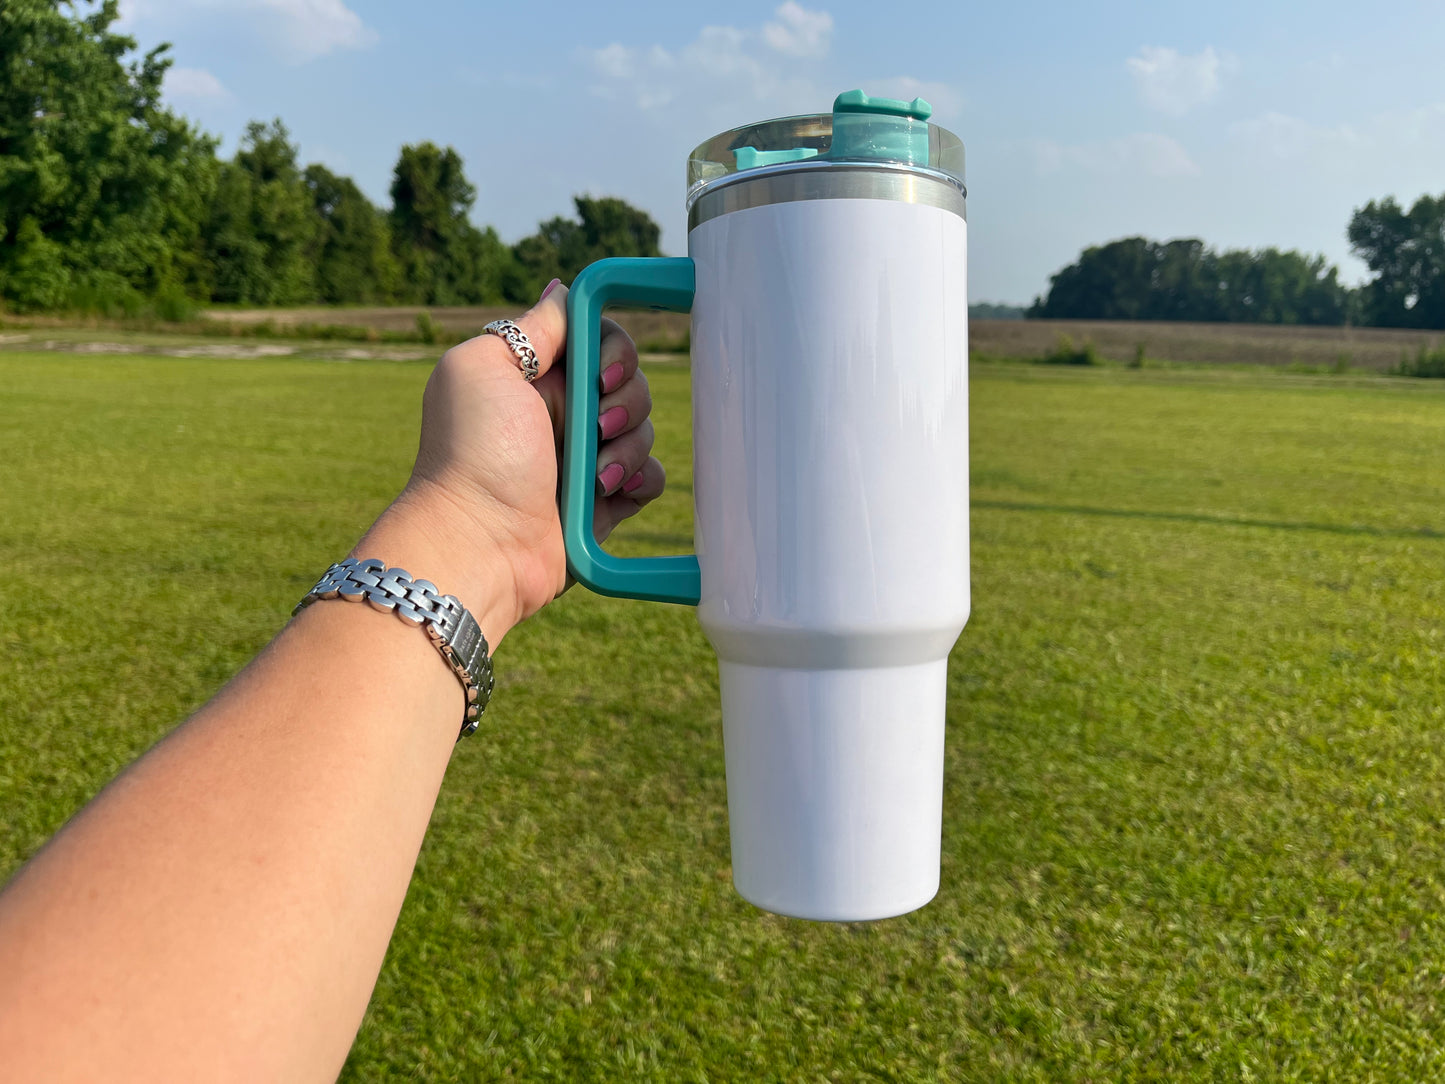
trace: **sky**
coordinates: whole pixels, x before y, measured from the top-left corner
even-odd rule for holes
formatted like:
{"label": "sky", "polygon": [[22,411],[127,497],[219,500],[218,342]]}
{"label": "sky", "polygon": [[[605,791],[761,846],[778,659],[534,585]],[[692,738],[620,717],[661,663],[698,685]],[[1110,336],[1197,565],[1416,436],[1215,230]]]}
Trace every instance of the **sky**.
{"label": "sky", "polygon": [[630,4],[361,0],[122,0],[121,28],[144,47],[172,43],[167,101],[233,150],[249,119],[283,118],[302,158],[350,176],[383,207],[400,145],[425,140],[456,147],[478,192],[472,219],[513,242],[557,214],[572,214],[573,195],[616,196],[647,210],[662,227],[664,253],[686,253],[685,161],[693,146],[730,128],[778,116],[829,111],[835,94],[858,86],[873,95],[928,99],[936,121],[966,144],[971,300],[1027,304],[1086,246],[1128,236],[1197,237],[1216,247],[1281,247],[1323,254],[1353,284],[1368,276],[1344,237],[1351,212],[1371,199],[1445,193],[1445,7],[1436,0],[1365,5],[1334,0],[1219,0],[1207,5],[1152,2],[891,4],[825,0],[695,5],[638,0]]}

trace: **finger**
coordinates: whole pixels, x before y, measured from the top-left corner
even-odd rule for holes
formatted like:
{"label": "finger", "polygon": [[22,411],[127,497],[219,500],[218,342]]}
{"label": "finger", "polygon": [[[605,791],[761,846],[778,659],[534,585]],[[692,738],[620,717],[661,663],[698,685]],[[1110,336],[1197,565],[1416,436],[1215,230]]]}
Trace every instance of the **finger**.
{"label": "finger", "polygon": [[642,468],[648,457],[654,441],[654,430],[650,420],[645,419],[637,427],[602,445],[598,455],[597,472],[598,491],[600,495],[609,495],[619,490],[623,484]]}
{"label": "finger", "polygon": [[659,460],[650,455],[641,468],[624,482],[617,495],[629,498],[640,506],[647,504],[661,495],[665,486],[666,472]]}
{"label": "finger", "polygon": [[[638,425],[652,409],[652,395],[646,390],[647,382],[643,380],[642,389],[622,387],[612,396],[603,396],[597,410],[602,439],[606,440]],[[609,319],[604,319],[601,352],[604,376],[611,370],[610,383],[619,371],[625,371],[630,382],[637,378],[637,349],[624,331]],[[558,448],[562,448],[562,425],[565,417],[566,395],[565,358],[533,383],[552,415],[552,434]],[[625,411],[604,418],[608,411],[618,405],[624,406]]]}
{"label": "finger", "polygon": [[637,513],[642,507],[662,493],[666,479],[665,469],[657,459],[649,457],[641,469],[624,483],[624,490],[630,486],[630,491],[621,492],[599,499],[594,508],[594,534],[599,542],[604,541],[618,524]]}
{"label": "finger", "polygon": [[[566,338],[566,301],[568,289],[557,280],[553,280],[533,307],[513,321],[521,331],[535,352],[539,379],[549,372],[565,356]],[[468,362],[509,367],[521,378],[522,374],[521,360],[508,342],[500,335],[485,333],[454,347],[447,353],[456,355]]]}
{"label": "finger", "polygon": [[622,327],[609,319],[603,319],[599,359],[600,387],[604,395],[617,390],[632,378],[638,367],[638,353],[634,342]]}
{"label": "finger", "polygon": [[538,380],[552,369],[553,365],[565,359],[567,328],[567,302],[568,288],[555,278],[543,292],[537,303],[515,321],[527,336],[537,354]]}
{"label": "finger", "polygon": [[598,421],[602,440],[610,440],[639,426],[650,414],[652,404],[648,382],[644,374],[639,369],[628,382],[610,394],[603,397],[599,405]]}
{"label": "finger", "polygon": [[[637,369],[637,353],[632,341],[621,327],[610,319],[604,318],[601,322],[601,337],[599,361],[600,372],[608,379],[604,382],[604,391],[611,387],[615,388],[618,373],[623,373],[628,380]],[[534,386],[546,403],[553,421],[555,439],[560,450],[563,432],[565,397],[565,351],[564,356],[534,382]],[[603,404],[599,413],[608,407]]]}

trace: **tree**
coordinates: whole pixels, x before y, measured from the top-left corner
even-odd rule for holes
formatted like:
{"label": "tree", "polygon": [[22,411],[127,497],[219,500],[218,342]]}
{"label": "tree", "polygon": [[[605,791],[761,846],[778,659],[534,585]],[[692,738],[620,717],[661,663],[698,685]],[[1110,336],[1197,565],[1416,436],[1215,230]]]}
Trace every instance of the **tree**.
{"label": "tree", "polygon": [[281,120],[250,124],[232,160],[218,161],[215,141],[160,105],[164,77],[170,63],[165,45],[137,58],[134,40],[111,32],[119,0],[0,0],[0,305],[25,310],[72,306],[129,315],[153,301],[194,298],[259,305],[371,302],[405,298],[435,305],[533,299],[553,275],[571,281],[586,264],[608,255],[657,256],[660,230],[646,214],[619,199],[577,197],[577,220],[555,217],[513,248],[468,219],[476,194],[454,149],[423,143],[403,147],[394,171],[389,214],[377,210],[351,181],[316,165],[300,170],[295,146]]}
{"label": "tree", "polygon": [[1337,269],[1327,265],[1322,256],[1307,257],[1299,253],[1274,249],[1214,251],[1195,238],[1163,243],[1135,237],[1085,249],[1079,260],[1052,276],[1048,298],[1036,300],[1028,315],[1057,318],[1343,324],[1349,304],[1349,292],[1339,283]]}
{"label": "tree", "polygon": [[411,300],[438,305],[477,303],[501,299],[509,254],[494,230],[479,231],[467,218],[477,192],[465,177],[462,159],[454,149],[426,142],[402,147],[394,172],[390,193],[393,203],[391,215],[394,248]]}
{"label": "tree", "polygon": [[117,0],[107,0],[80,17],[66,0],[5,0],[0,6],[0,299],[22,310],[71,304],[132,310],[147,296],[194,286],[199,268],[199,233],[215,180],[214,142],[160,105],[162,82],[170,63],[164,45],[127,64],[136,42],[108,30],[117,18]]}
{"label": "tree", "polygon": [[1379,326],[1431,328],[1445,328],[1445,193],[1439,197],[1421,196],[1406,213],[1392,196],[1355,210],[1346,232],[1353,252],[1364,260],[1375,277],[1362,288],[1362,315],[1365,322]]}
{"label": "tree", "polygon": [[573,276],[590,262],[610,256],[645,257],[660,256],[660,229],[647,213],[616,198],[593,198],[578,196],[574,201],[581,224],[580,233],[572,236],[574,247],[561,250],[565,265]]}
{"label": "tree", "polygon": [[582,269],[596,260],[612,256],[660,256],[660,229],[647,213],[619,199],[578,196],[574,200],[579,222],[559,216],[540,224],[538,232],[519,241],[512,251],[516,261],[516,275],[509,281],[508,296],[515,301],[531,300],[555,276],[569,285]]}
{"label": "tree", "polygon": [[475,189],[466,179],[461,158],[452,147],[443,149],[430,142],[402,146],[394,172],[390,193],[393,203],[391,216],[398,247],[436,254],[441,252],[449,241],[464,228],[476,194]]}
{"label": "tree", "polygon": [[304,178],[318,222],[314,260],[318,299],[331,304],[383,302],[397,297],[401,271],[392,250],[389,219],[373,205],[349,178],[337,176],[319,164],[308,165]]}
{"label": "tree", "polygon": [[313,199],[296,162],[296,150],[283,123],[277,118],[269,124],[251,122],[232,162],[223,165],[205,231],[205,251],[211,297],[218,301],[266,305],[294,304],[312,300],[316,297],[315,247],[321,225],[313,211]]}
{"label": "tree", "polygon": [[1349,303],[1348,292],[1338,281],[1338,270],[1327,264],[1322,256],[1307,257],[1297,252],[1269,248],[1255,252],[1240,250],[1227,251],[1218,257],[1221,310],[1220,320],[1282,324],[1337,325],[1345,322]]}
{"label": "tree", "polygon": [[1145,319],[1149,302],[1149,294],[1156,258],[1153,243],[1140,236],[1086,248],[1077,262],[1066,267],[1052,277],[1047,299],[1036,301],[1030,312],[1031,316],[1052,318]]}
{"label": "tree", "polygon": [[504,285],[504,292],[508,299],[517,302],[524,302],[537,296],[553,278],[562,278],[569,286],[576,273],[567,275],[560,254],[562,246],[571,244],[571,235],[579,229],[577,222],[558,216],[540,224],[537,232],[518,241],[510,250],[513,257],[512,272]]}

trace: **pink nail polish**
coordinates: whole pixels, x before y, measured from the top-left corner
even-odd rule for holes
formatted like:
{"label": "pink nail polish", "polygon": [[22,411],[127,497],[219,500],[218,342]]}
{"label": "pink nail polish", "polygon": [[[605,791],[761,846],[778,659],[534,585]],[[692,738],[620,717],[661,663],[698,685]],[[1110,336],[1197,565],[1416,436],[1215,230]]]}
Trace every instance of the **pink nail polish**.
{"label": "pink nail polish", "polygon": [[602,413],[599,417],[599,425],[602,439],[611,439],[624,429],[629,419],[628,410],[619,404]]}
{"label": "pink nail polish", "polygon": [[624,467],[619,463],[613,463],[608,466],[598,473],[597,479],[601,491],[604,495],[612,492],[622,481],[626,472]]}
{"label": "pink nail polish", "polygon": [[634,491],[643,484],[643,475],[640,471],[635,474],[623,485],[622,490],[625,493],[630,493]]}
{"label": "pink nail polish", "polygon": [[615,390],[622,383],[623,367],[622,362],[615,362],[604,371],[601,377],[601,387],[605,394]]}
{"label": "pink nail polish", "polygon": [[553,278],[546,287],[539,298],[539,304],[544,301],[556,286],[560,284],[560,278]]}

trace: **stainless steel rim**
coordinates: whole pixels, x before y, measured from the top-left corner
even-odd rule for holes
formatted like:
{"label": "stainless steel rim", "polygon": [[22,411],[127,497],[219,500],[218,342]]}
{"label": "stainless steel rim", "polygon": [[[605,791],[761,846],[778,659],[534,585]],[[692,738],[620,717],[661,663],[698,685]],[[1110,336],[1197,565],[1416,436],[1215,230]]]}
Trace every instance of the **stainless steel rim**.
{"label": "stainless steel rim", "polygon": [[966,194],[953,180],[903,167],[851,165],[845,167],[781,169],[750,171],[707,186],[689,208],[689,232],[706,221],[738,210],[800,200],[835,199],[880,199],[937,207],[966,219]]}

